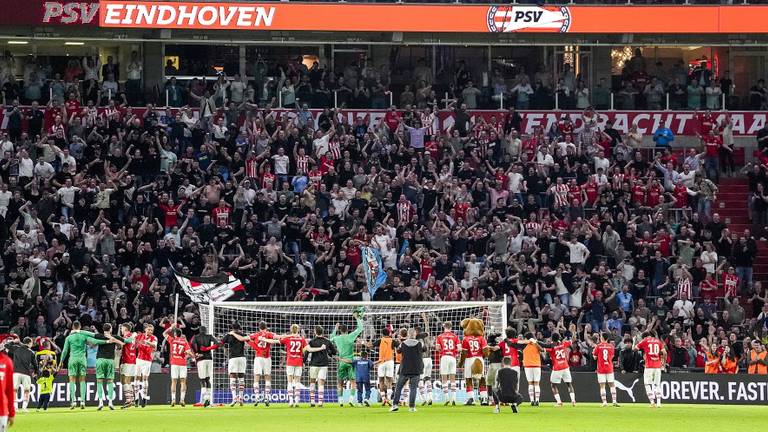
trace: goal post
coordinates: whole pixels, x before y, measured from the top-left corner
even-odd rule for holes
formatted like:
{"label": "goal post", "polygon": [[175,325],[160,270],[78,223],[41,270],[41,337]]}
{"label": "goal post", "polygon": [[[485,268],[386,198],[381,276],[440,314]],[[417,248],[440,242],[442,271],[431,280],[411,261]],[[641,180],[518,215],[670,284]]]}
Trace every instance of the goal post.
{"label": "goal post", "polygon": [[[424,318],[426,317],[427,334],[433,338],[442,331],[442,324],[446,321],[453,323],[453,331],[461,337],[460,323],[464,318],[477,317],[484,321],[487,333],[503,331],[507,324],[507,301],[493,302],[220,302],[200,305],[201,321],[207,328],[207,332],[220,339],[230,331],[231,324],[237,323],[245,336],[257,332],[260,320],[266,322],[270,331],[278,335],[288,335],[292,323],[301,326],[301,333],[308,341],[312,339],[314,326],[322,325],[328,338],[338,322],[350,328],[357,326],[352,314],[358,312],[363,316],[364,328],[357,341],[355,351],[368,351],[372,361],[376,361],[376,353],[364,348],[363,342],[370,342],[380,336],[382,329],[388,326],[396,330],[403,327],[425,329]],[[227,367],[228,359],[225,349],[214,350],[213,403],[227,404],[232,402]],[[285,363],[285,351],[280,345],[272,347],[272,389],[270,397],[270,403],[287,402]],[[256,403],[253,388],[253,350],[246,346],[246,378],[244,403]],[[325,402],[334,403],[338,400],[336,376],[337,361],[333,360],[329,368],[325,389]],[[304,367],[300,388],[301,402],[308,402],[308,367]],[[433,367],[432,380],[439,381],[438,369]],[[372,385],[372,401],[378,400],[376,386]],[[375,382],[377,378],[375,367],[370,378]],[[343,392],[348,396],[348,389]]]}

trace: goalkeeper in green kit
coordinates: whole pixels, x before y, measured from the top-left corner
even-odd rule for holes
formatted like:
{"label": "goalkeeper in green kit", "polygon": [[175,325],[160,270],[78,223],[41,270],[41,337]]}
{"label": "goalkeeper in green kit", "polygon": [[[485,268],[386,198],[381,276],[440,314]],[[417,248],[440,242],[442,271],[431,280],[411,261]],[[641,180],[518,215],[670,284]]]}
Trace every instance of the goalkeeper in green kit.
{"label": "goalkeeper in green kit", "polygon": [[335,344],[338,354],[338,358],[339,362],[337,372],[337,394],[339,405],[343,407],[343,394],[346,382],[350,384],[349,405],[353,407],[356,394],[356,382],[355,371],[352,365],[354,358],[355,341],[364,329],[361,311],[355,311],[352,316],[357,320],[357,325],[354,331],[348,332],[346,325],[337,323],[335,328],[330,337],[331,342]]}
{"label": "goalkeeper in green kit", "polygon": [[[65,340],[65,343],[62,351],[59,369],[63,366],[65,359],[68,359],[67,366],[69,381],[69,392],[71,400],[71,410],[79,405],[81,409],[85,409],[85,402],[87,394],[86,380],[87,366],[87,349],[86,344],[99,345],[115,342],[112,338],[105,340],[94,339],[95,333],[87,331],[81,330],[81,325],[79,321],[72,322],[72,330]],[[78,383],[80,390],[80,397],[76,398]]]}

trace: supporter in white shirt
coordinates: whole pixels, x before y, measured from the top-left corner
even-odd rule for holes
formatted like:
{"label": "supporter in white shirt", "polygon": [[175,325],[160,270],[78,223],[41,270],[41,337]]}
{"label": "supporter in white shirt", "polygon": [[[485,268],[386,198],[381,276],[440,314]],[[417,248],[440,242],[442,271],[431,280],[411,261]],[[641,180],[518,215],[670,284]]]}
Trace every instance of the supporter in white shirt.
{"label": "supporter in white shirt", "polygon": [[39,178],[48,179],[52,178],[55,174],[55,171],[53,167],[50,163],[46,162],[40,156],[37,163],[34,168],[34,176]]}
{"label": "supporter in white shirt", "polygon": [[610,160],[606,158],[604,152],[600,151],[598,155],[593,158],[594,162],[594,168],[596,173],[598,169],[602,168],[604,172],[608,172],[607,171],[610,166]]}
{"label": "supporter in white shirt", "polygon": [[10,201],[13,195],[13,193],[8,190],[6,182],[5,183],[0,184],[0,215],[4,217],[6,215]]}
{"label": "supporter in white shirt", "polygon": [[66,178],[64,186],[60,187],[56,192],[58,198],[62,205],[70,209],[74,208],[75,194],[81,190],[80,188],[72,185],[72,180]]}
{"label": "supporter in white shirt", "polygon": [[18,170],[20,178],[32,178],[34,175],[34,162],[28,155],[25,149],[19,152],[19,163]]}
{"label": "supporter in white shirt", "polygon": [[569,248],[570,265],[578,264],[583,265],[590,255],[588,248],[583,244],[577,241],[578,240],[574,237],[568,242],[566,242],[561,239],[560,242]]}
{"label": "supporter in white shirt", "polygon": [[278,153],[272,157],[274,164],[274,175],[288,175],[289,158],[284,154],[284,150],[282,147],[278,149]]}

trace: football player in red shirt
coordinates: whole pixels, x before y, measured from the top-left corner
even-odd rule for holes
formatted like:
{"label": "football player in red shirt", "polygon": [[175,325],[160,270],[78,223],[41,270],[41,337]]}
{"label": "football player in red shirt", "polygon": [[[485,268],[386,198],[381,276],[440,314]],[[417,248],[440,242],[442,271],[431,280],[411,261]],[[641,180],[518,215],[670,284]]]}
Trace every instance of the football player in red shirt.
{"label": "football player in red shirt", "polygon": [[[248,344],[254,351],[253,372],[254,376],[253,387],[255,402],[256,407],[262,400],[266,406],[269,406],[271,395],[271,369],[272,365],[271,352],[271,345],[279,342],[274,334],[269,330],[266,322],[260,321],[258,325],[259,331],[248,336],[244,337],[237,334],[233,334],[234,337]],[[265,388],[263,400],[259,396],[260,382],[263,375]]]}
{"label": "football player in red shirt", "polygon": [[176,406],[177,383],[180,383],[180,394],[179,403],[183,408],[186,403],[187,357],[195,357],[189,343],[179,328],[174,324],[163,332],[163,336],[169,347],[171,380],[171,407]]}
{"label": "football player in red shirt", "polygon": [[[487,390],[484,377],[485,373],[485,364],[484,360],[490,350],[486,340],[483,336],[465,336],[461,344],[462,352],[461,353],[465,379],[466,383],[466,391],[469,397],[464,405],[474,405],[473,381],[478,381],[479,399],[482,405],[488,405],[487,394]],[[476,367],[479,371],[473,371]]]}
{"label": "football player in red shirt", "polygon": [[138,349],[138,353],[136,363],[136,377],[139,384],[137,393],[140,405],[144,408],[149,400],[149,377],[154,353],[157,348],[157,337],[153,335],[154,327],[152,324],[145,324],[143,333],[137,335],[135,339]]}
{"label": "football player in red shirt", "polygon": [[602,406],[606,408],[607,404],[606,386],[610,387],[611,398],[614,406],[618,408],[614,375],[614,366],[613,361],[615,353],[615,348],[613,344],[609,342],[611,335],[607,332],[602,332],[600,338],[600,343],[595,346],[592,352],[593,357],[598,365],[596,370],[598,383],[600,387]]}
{"label": "football player in red shirt", "polygon": [[563,340],[558,332],[551,335],[551,340],[554,345],[552,348],[548,348],[547,351],[551,361],[552,371],[550,378],[551,389],[555,398],[557,407],[563,406],[557,385],[563,382],[567,384],[572,405],[576,407],[575,395],[575,391],[572,384],[572,379],[568,362],[570,347],[571,349],[571,341],[568,339]]}
{"label": "football player in red shirt", "polygon": [[125,323],[121,325],[121,335],[127,342],[122,346],[120,372],[122,379],[125,395],[125,402],[122,408],[127,408],[134,405],[134,391],[138,390],[138,386],[136,368],[136,352],[137,346],[135,342],[136,334],[132,332],[133,327],[131,323]]}
{"label": "football player in red shirt", "polygon": [[443,323],[443,332],[437,336],[435,343],[439,358],[439,365],[440,374],[444,396],[444,405],[446,406],[450,403],[455,406],[457,386],[456,379],[457,358],[460,348],[460,341],[458,336],[452,332],[452,323],[447,321]]}
{"label": "football player in red shirt", "polygon": [[666,351],[664,343],[657,338],[655,332],[651,331],[642,333],[643,339],[635,345],[634,349],[643,351],[645,368],[644,375],[644,383],[651,407],[661,407],[661,372],[664,365],[664,360],[666,357]]}
{"label": "football player in red shirt", "polygon": [[16,406],[15,404],[16,390],[13,381],[14,370],[13,366],[13,362],[9,356],[3,352],[0,352],[0,431],[4,431],[13,426],[14,422]]}
{"label": "football player in red shirt", "polygon": [[287,390],[289,401],[289,407],[297,407],[300,399],[300,381],[302,373],[303,357],[303,352],[318,352],[326,349],[325,345],[315,348],[309,347],[305,338],[300,335],[300,326],[297,324],[291,324],[291,334],[279,338],[279,342],[285,347],[286,353],[286,362]]}

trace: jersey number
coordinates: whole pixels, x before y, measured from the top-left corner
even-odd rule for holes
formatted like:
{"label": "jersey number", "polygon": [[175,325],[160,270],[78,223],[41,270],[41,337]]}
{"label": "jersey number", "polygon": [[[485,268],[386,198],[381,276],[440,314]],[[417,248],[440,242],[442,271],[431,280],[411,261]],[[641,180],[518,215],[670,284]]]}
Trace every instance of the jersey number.
{"label": "jersey number", "polygon": [[649,345],[649,354],[652,355],[659,355],[660,351],[660,346],[657,344],[653,344]]}
{"label": "jersey number", "polygon": [[468,341],[470,349],[471,352],[475,352],[479,351],[480,347],[480,345],[478,341],[474,340],[469,340],[471,341]]}
{"label": "jersey number", "polygon": [[604,363],[609,361],[609,352],[606,350],[602,350],[602,355]]}
{"label": "jersey number", "polygon": [[301,351],[302,345],[300,341],[290,341],[289,350],[287,350],[291,353],[300,353]]}
{"label": "jersey number", "polygon": [[450,339],[445,339],[447,340],[443,340],[443,347],[444,351],[453,351],[455,346],[454,341]]}
{"label": "jersey number", "polygon": [[177,345],[179,344],[175,345],[174,344],[173,349],[174,355],[180,356],[181,355],[185,352],[185,348],[184,345]]}
{"label": "jersey number", "polygon": [[262,349],[267,347],[267,343],[264,341],[260,339],[258,343],[257,342],[257,347]]}
{"label": "jersey number", "polygon": [[559,351],[555,351],[556,357],[559,360],[564,360],[566,357],[566,352],[563,350],[557,350]]}

